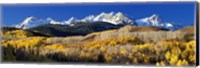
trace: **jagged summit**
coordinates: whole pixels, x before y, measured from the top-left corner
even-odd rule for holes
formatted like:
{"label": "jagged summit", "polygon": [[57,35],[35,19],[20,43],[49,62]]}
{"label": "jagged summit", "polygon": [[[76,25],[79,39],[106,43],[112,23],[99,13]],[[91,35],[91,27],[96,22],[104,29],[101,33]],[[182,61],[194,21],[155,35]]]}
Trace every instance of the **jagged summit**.
{"label": "jagged summit", "polygon": [[[28,17],[20,24],[15,26],[18,28],[20,28],[24,29],[29,28],[29,24],[37,25],[35,24],[38,22],[34,22],[39,20],[35,17],[33,16],[32,16]],[[43,23],[39,23],[37,24],[41,24]]]}
{"label": "jagged summit", "polygon": [[[145,17],[146,18],[138,19],[138,20],[136,20],[136,22],[140,22],[140,23],[138,23],[138,25],[153,25],[153,26],[158,26],[159,23],[161,23],[161,18],[156,14],[151,15],[150,17]],[[142,22],[142,23],[141,23]]]}
{"label": "jagged summit", "polygon": [[113,12],[107,13],[103,12],[101,13],[95,17],[94,17],[93,21],[98,21],[109,22],[109,23],[117,25],[122,24],[132,24],[133,22],[133,20],[126,16],[121,12],[116,12],[118,13]]}
{"label": "jagged summit", "polygon": [[30,22],[37,20],[37,18],[33,16],[29,16],[31,17],[27,17],[22,23],[25,23],[23,24]]}
{"label": "jagged summit", "polygon": [[66,25],[70,25],[71,26],[79,20],[74,17],[72,17],[70,18],[66,21],[64,21]]}
{"label": "jagged summit", "polygon": [[151,16],[139,19],[136,20],[137,25],[140,26],[153,26],[166,28],[171,30],[175,30],[181,28],[181,26],[173,23],[171,23],[164,21],[163,20],[158,14],[155,14],[151,15]]}

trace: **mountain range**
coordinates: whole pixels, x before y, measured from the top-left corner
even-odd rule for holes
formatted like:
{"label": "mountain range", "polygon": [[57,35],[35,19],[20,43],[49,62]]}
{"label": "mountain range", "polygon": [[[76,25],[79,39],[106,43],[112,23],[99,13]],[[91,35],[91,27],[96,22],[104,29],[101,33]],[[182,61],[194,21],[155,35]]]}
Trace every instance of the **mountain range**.
{"label": "mountain range", "polygon": [[106,23],[104,22],[114,25],[126,25],[143,26],[151,26],[156,27],[163,28],[171,30],[176,30],[184,27],[180,25],[174,23],[166,22],[162,19],[161,18],[159,15],[155,14],[152,15],[148,17],[146,17],[139,19],[135,19],[121,12],[116,12],[118,13],[113,12],[107,13],[103,12],[97,15],[92,15],[86,16],[86,17],[82,19],[78,19],[74,17],[72,17],[67,20],[61,21],[62,22],[56,21],[53,19],[49,17],[50,18],[42,19],[38,18],[33,16],[27,17],[22,23],[18,24],[15,26],[16,28],[25,29],[33,28],[39,26],[50,24],[58,25],[73,26],[78,23],[83,22],[86,24],[87,23],[102,22]]}

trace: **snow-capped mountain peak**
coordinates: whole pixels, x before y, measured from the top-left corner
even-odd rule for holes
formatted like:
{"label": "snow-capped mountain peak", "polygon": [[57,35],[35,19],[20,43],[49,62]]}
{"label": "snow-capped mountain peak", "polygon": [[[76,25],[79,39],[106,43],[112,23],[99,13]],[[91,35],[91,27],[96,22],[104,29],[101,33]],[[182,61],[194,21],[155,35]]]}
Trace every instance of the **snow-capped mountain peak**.
{"label": "snow-capped mountain peak", "polygon": [[153,23],[152,24],[156,25],[157,23],[158,25],[160,21],[161,23],[161,19],[157,14],[153,14],[153,15],[149,17],[149,21]]}
{"label": "snow-capped mountain peak", "polygon": [[121,12],[118,12],[114,15],[119,16],[123,16],[125,15]]}
{"label": "snow-capped mountain peak", "polygon": [[81,21],[86,22],[93,22],[93,19],[96,17],[94,15],[90,15],[86,17],[81,20]]}
{"label": "snow-capped mountain peak", "polygon": [[[143,18],[135,21],[138,22],[143,22],[147,24],[145,25],[150,25],[159,26],[157,25],[161,22],[161,18],[158,16],[160,15],[154,14],[149,17]],[[142,24],[144,23],[140,23],[138,24]]]}
{"label": "snow-capped mountain peak", "polygon": [[74,17],[72,17],[70,18],[66,21],[65,20],[65,24],[70,25],[72,25],[78,21],[79,20]]}
{"label": "snow-capped mountain peak", "polygon": [[176,24],[163,21],[158,14],[154,14],[149,17],[146,17],[141,19],[137,19],[136,22],[138,26],[153,26],[165,28],[172,30],[177,30],[175,29],[181,28],[180,25],[176,25]]}
{"label": "snow-capped mountain peak", "polygon": [[71,22],[69,23],[74,22],[77,20],[75,17],[74,17],[72,17],[68,19],[67,22]]}
{"label": "snow-capped mountain peak", "polygon": [[112,18],[113,17],[113,13],[107,13],[103,12],[101,13],[94,18],[94,21],[107,21],[107,20]]}
{"label": "snow-capped mountain peak", "polygon": [[123,14],[124,13],[118,12],[117,13],[113,12],[107,13],[103,12],[101,14],[97,15],[94,19],[94,21],[99,21],[108,22],[112,24],[118,25],[121,24],[125,24],[129,23],[129,24],[133,23],[132,19],[131,19]]}
{"label": "snow-capped mountain peak", "polygon": [[25,24],[26,23],[31,22],[38,19],[33,16],[29,16],[31,17],[27,17],[22,23],[24,23]]}
{"label": "snow-capped mountain peak", "polygon": [[58,22],[49,17],[45,20],[49,21],[50,24],[59,24],[61,22]]}
{"label": "snow-capped mountain peak", "polygon": [[21,24],[15,26],[18,28],[22,28],[23,29],[28,28],[27,24],[29,24],[29,22],[32,22],[37,20],[38,19],[33,16],[29,16],[31,17],[28,17],[24,20],[23,21]]}
{"label": "snow-capped mountain peak", "polygon": [[110,12],[109,15],[114,15],[115,12]]}
{"label": "snow-capped mountain peak", "polygon": [[53,19],[49,17],[45,20],[51,20],[49,21],[53,20]]}
{"label": "snow-capped mountain peak", "polygon": [[46,19],[40,19],[33,16],[29,17],[27,17],[23,22],[15,26],[17,28],[25,29],[30,28],[41,25],[50,24],[60,24],[60,22],[57,22],[51,18],[50,17]]}

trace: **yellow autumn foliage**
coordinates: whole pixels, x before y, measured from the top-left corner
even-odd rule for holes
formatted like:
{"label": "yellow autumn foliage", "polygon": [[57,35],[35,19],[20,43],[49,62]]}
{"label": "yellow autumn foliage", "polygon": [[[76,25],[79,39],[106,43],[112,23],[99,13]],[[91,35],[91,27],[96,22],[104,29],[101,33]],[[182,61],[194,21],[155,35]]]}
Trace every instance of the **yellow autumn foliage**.
{"label": "yellow autumn foliage", "polygon": [[45,47],[46,49],[57,50],[64,50],[65,49],[64,45],[60,44],[53,44],[51,45],[46,45]]}
{"label": "yellow autumn foliage", "polygon": [[20,38],[25,38],[31,35],[31,34],[23,30],[13,30],[15,31],[10,31],[6,32],[3,36],[13,37]]}
{"label": "yellow autumn foliage", "polygon": [[[164,66],[168,65],[175,66],[186,66],[192,64],[194,64],[196,60],[195,57],[195,42],[196,41],[192,40],[188,42],[170,41],[162,41],[151,43],[152,42],[144,43],[139,39],[137,37],[129,36],[125,36],[114,38],[109,38],[101,40],[96,40],[89,42],[85,42],[80,44],[72,43],[74,44],[54,43],[48,43],[52,41],[51,37],[46,38],[42,37],[31,37],[23,36],[23,35],[27,35],[25,33],[21,32],[22,36],[22,39],[12,40],[3,40],[1,41],[3,46],[6,47],[10,45],[17,48],[32,48],[38,46],[42,46],[38,48],[41,48],[40,51],[45,53],[42,55],[48,54],[48,51],[55,52],[53,51],[58,51],[62,53],[67,57],[76,57],[77,59],[94,61],[101,60],[98,58],[103,58],[103,62],[110,63],[115,63],[134,64],[141,64],[139,63],[148,64],[152,64],[152,63],[158,66]],[[17,33],[16,35],[12,35],[14,36],[18,36],[18,35]],[[12,33],[6,33],[9,35]],[[76,54],[76,55],[73,54],[77,53]]]}
{"label": "yellow autumn foliage", "polygon": [[31,37],[24,39],[14,40],[4,41],[6,40],[2,41],[4,47],[7,47],[8,45],[18,48],[24,47],[27,48],[31,48],[38,45],[42,45],[40,42],[45,38],[43,37]]}

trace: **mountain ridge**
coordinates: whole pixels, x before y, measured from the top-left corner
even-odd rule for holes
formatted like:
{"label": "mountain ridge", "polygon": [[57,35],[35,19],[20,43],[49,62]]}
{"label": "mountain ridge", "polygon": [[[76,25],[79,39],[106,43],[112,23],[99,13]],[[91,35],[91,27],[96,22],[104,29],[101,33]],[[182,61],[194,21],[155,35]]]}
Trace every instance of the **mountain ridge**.
{"label": "mountain ridge", "polygon": [[32,16],[27,18],[21,23],[15,26],[15,27],[23,29],[26,29],[34,27],[41,25],[50,24],[59,24],[63,25],[72,26],[76,23],[79,22],[85,22],[89,23],[96,22],[105,22],[110,23],[116,25],[127,25],[144,26],[150,26],[161,27],[166,28],[172,30],[176,30],[181,28],[183,27],[173,23],[170,23],[166,22],[160,19],[159,15],[155,14],[153,14],[153,15],[149,17],[145,17],[140,19],[136,19],[132,18],[127,15],[122,13],[123,12],[116,12],[118,13],[113,12],[107,13],[103,12],[98,15],[92,15],[86,16],[86,17],[82,19],[78,19],[74,17],[72,17],[67,20],[62,21],[60,22],[56,21],[49,17],[50,18],[44,19],[39,19],[35,17]]}
{"label": "mountain ridge", "polygon": [[91,33],[95,33],[104,31],[115,30],[119,30],[121,32],[127,32],[125,31],[132,32],[138,32],[142,31],[140,32],[153,31],[169,31],[168,29],[156,27],[150,26],[141,26],[125,25],[114,25],[109,23],[103,22],[96,22],[90,23],[81,22],[77,23],[73,26],[68,26],[56,24],[50,24],[42,25],[27,29],[17,29],[20,30],[24,30],[29,32],[34,33],[35,36],[42,36],[53,37],[57,37],[74,36],[83,36],[87,35]]}

